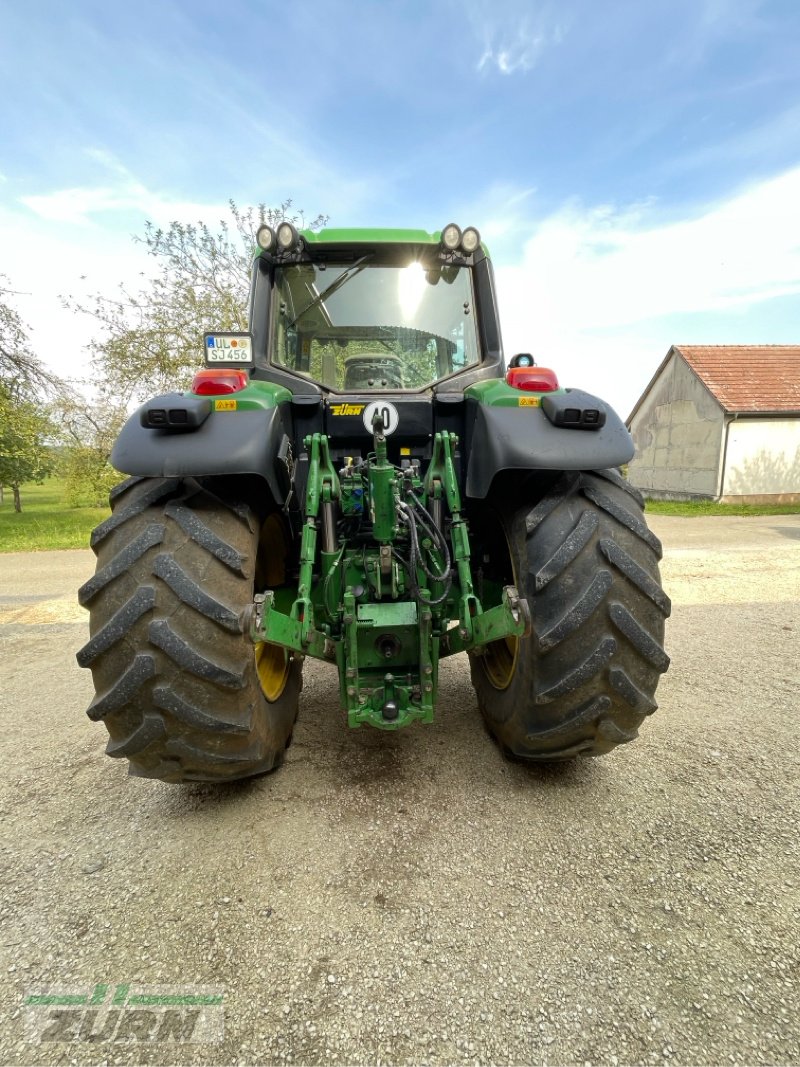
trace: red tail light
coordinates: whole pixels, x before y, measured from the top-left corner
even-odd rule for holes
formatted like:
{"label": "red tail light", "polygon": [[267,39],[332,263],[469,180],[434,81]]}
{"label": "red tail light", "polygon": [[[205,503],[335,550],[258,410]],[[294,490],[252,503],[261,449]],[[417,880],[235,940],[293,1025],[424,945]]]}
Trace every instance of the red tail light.
{"label": "red tail light", "polygon": [[240,369],[228,368],[203,369],[195,374],[192,385],[192,392],[201,395],[221,395],[233,393],[242,390],[247,386],[249,377],[247,371]]}
{"label": "red tail light", "polygon": [[559,386],[557,376],[553,370],[536,366],[532,367],[518,367],[509,368],[506,375],[506,383],[517,389],[536,392],[549,392],[557,390]]}

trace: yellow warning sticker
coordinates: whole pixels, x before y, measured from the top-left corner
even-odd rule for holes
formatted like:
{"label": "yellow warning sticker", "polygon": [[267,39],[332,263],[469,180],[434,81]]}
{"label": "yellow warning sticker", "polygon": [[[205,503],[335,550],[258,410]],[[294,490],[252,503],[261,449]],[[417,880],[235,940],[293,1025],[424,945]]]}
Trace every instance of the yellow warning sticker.
{"label": "yellow warning sticker", "polygon": [[215,411],[233,411],[237,410],[237,401],[234,399],[217,399],[214,404]]}
{"label": "yellow warning sticker", "polygon": [[541,404],[541,398],[537,397],[523,397],[518,400],[518,405],[522,407],[539,407]]}
{"label": "yellow warning sticker", "polygon": [[401,447],[400,450],[400,455],[403,456],[410,456],[411,454],[411,449],[407,447]]}

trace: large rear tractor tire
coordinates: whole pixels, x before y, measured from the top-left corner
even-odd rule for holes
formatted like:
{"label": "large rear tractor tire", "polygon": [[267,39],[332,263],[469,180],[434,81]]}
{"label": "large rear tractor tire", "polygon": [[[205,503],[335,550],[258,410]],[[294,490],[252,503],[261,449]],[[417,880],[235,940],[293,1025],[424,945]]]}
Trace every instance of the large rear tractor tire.
{"label": "large rear tractor tire", "polygon": [[98,557],[96,574],[79,590],[79,601],[90,610],[90,641],[76,654],[79,664],[92,670],[96,694],[87,712],[91,719],[103,721],[110,736],[106,751],[111,757],[127,757],[131,774],[173,782],[234,780],[270,771],[281,764],[296,720],[301,683],[301,664],[275,646],[254,645],[249,636],[249,615],[255,592],[282,580],[287,543],[278,513],[272,513],[262,522],[249,505],[190,479],[129,479],[112,491],[112,515],[93,531],[91,544]]}
{"label": "large rear tractor tire", "polygon": [[642,497],[616,471],[568,472],[534,505],[522,505],[505,497],[491,502],[499,521],[487,540],[496,580],[512,581],[529,604],[533,628],[528,638],[503,640],[488,646],[487,655],[471,659],[472,678],[480,710],[492,734],[509,754],[522,760],[545,761],[600,755],[636,737],[640,723],[657,708],[654,696],[658,680],[670,663],[663,647],[665,618],[670,614],[670,601],[662,589],[658,566],[662,545],[645,523]]}

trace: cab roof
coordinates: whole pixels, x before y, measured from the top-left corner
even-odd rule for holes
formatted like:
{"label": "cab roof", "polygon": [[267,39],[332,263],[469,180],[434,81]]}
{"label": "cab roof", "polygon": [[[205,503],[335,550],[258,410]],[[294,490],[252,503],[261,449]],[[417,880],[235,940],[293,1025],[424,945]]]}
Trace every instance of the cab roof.
{"label": "cab roof", "polygon": [[388,244],[426,244],[435,245],[439,243],[441,238],[441,231],[428,232],[420,229],[364,228],[326,228],[319,231],[305,230],[300,231],[302,237],[309,244],[330,244],[334,245],[387,243]]}

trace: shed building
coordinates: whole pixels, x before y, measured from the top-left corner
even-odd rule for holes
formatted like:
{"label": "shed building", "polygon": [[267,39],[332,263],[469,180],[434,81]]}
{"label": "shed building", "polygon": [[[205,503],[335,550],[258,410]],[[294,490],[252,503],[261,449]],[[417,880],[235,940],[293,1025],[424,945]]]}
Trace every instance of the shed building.
{"label": "shed building", "polygon": [[800,502],[800,346],[695,346],[673,345],[627,420],[637,451],[627,470],[631,482],[647,496],[664,499],[713,499],[728,503]]}

